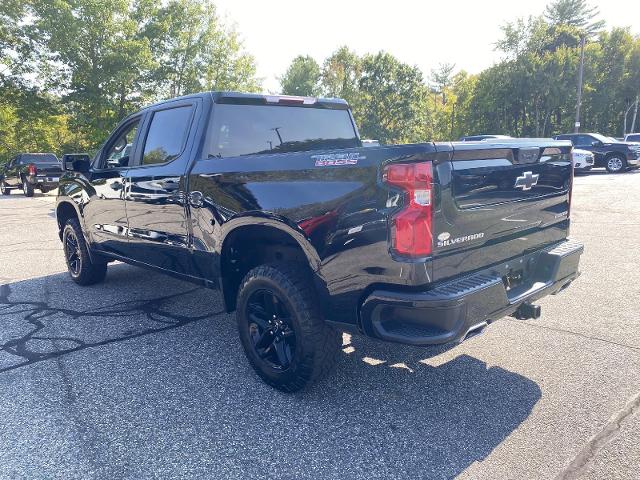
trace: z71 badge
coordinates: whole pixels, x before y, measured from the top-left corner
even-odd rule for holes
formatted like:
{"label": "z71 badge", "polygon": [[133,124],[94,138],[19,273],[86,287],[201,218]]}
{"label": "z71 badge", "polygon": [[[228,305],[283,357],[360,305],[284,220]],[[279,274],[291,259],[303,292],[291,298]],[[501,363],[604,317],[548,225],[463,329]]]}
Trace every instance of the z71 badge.
{"label": "z71 badge", "polygon": [[357,164],[359,160],[367,158],[359,153],[337,153],[335,154],[330,154],[312,155],[311,159],[315,160],[315,167],[333,166],[352,165]]}

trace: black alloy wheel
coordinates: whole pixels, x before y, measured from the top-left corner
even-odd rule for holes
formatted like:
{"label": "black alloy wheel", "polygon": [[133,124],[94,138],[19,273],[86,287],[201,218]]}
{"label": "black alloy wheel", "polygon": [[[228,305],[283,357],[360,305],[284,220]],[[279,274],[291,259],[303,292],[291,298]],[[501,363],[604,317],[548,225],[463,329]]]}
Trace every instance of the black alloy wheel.
{"label": "black alloy wheel", "polygon": [[81,253],[78,240],[74,232],[70,231],[65,237],[64,246],[64,251],[67,264],[70,273],[72,277],[76,277],[80,274],[82,263]]}
{"label": "black alloy wheel", "polygon": [[256,355],[273,368],[279,370],[285,370],[291,365],[296,349],[296,339],[295,332],[291,323],[291,314],[284,303],[274,291],[263,289],[252,293],[248,301],[249,335]]}
{"label": "black alloy wheel", "polygon": [[279,262],[257,266],[248,272],[240,285],[236,305],[236,315],[240,340],[248,360],[259,377],[270,386],[284,392],[295,392],[314,382],[332,370],[338,355],[342,336],[325,322],[318,304],[317,296],[310,273],[305,264]]}
{"label": "black alloy wheel", "polygon": [[83,235],[81,226],[77,218],[70,218],[65,224],[62,234],[63,251],[67,265],[69,274],[73,281],[80,285],[91,285],[103,281],[107,272],[107,261],[96,254],[91,255],[88,247]]}

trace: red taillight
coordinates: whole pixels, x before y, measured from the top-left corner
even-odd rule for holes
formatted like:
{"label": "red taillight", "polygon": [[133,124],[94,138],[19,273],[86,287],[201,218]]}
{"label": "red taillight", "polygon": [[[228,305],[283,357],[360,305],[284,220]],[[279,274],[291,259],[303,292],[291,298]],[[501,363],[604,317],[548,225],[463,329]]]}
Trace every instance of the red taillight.
{"label": "red taillight", "polygon": [[37,175],[37,169],[35,164],[29,164],[28,167],[28,172],[30,176],[34,176]]}
{"label": "red taillight", "polygon": [[398,254],[417,257],[429,255],[432,251],[432,165],[429,161],[422,163],[400,164],[392,164],[387,166],[384,171],[384,181],[405,191],[407,195],[408,202],[401,211],[392,217],[392,242],[393,248]]}

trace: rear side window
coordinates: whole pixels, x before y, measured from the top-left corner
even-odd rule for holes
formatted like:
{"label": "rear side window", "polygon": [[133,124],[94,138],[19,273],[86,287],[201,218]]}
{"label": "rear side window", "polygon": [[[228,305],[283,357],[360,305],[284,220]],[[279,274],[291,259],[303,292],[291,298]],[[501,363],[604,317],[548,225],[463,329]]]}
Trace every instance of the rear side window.
{"label": "rear side window", "polygon": [[640,142],[640,134],[635,134],[633,135],[628,135],[626,140],[629,141],[636,142]]}
{"label": "rear side window", "polygon": [[176,158],[183,150],[186,140],[192,115],[193,107],[189,105],[154,112],[145,142],[142,163],[146,165],[149,164],[157,164],[169,162]]}
{"label": "rear side window", "polygon": [[336,148],[348,148],[360,146],[348,111],[305,107],[252,105],[216,104],[210,130],[209,157],[232,157],[245,155],[302,151]]}

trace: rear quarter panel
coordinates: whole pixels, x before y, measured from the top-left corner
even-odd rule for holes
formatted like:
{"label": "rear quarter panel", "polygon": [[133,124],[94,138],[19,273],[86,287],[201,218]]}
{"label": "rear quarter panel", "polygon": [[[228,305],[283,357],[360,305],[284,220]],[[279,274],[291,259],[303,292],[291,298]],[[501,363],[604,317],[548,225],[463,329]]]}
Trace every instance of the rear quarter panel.
{"label": "rear quarter panel", "polygon": [[[358,303],[365,290],[375,284],[393,284],[409,285],[428,282],[431,275],[427,264],[421,263],[418,268],[393,260],[389,254],[387,218],[388,189],[381,187],[381,168],[389,161],[411,161],[432,159],[436,152],[432,143],[400,146],[360,148],[338,150],[202,159],[196,162],[189,176],[189,191],[202,194],[202,206],[190,209],[195,255],[219,257],[225,238],[233,229],[246,224],[259,224],[275,226],[288,232],[298,241],[306,252],[312,266],[324,285],[332,307],[329,318],[338,321],[350,321],[355,318]],[[202,271],[207,278],[220,275],[219,262],[198,261],[199,266],[211,265],[211,271]]]}

